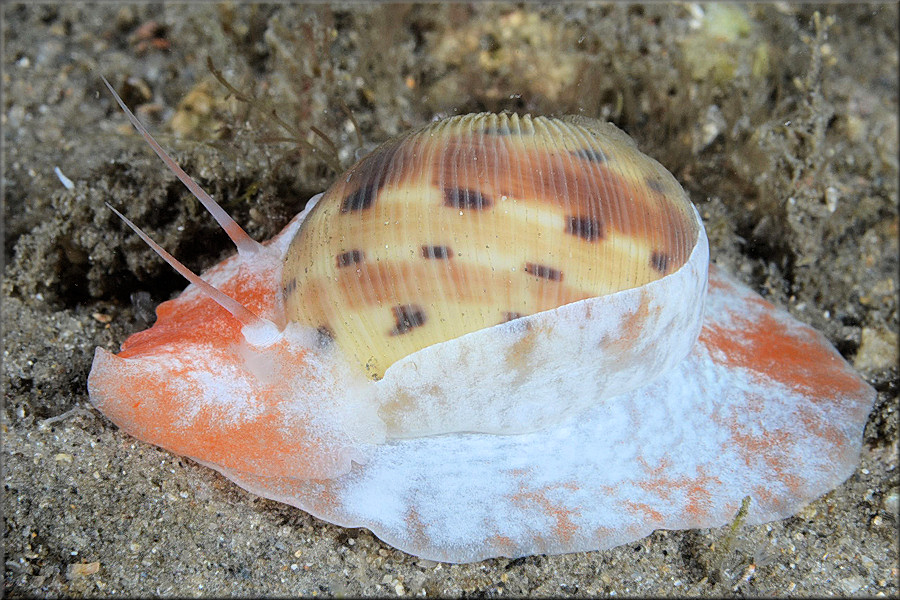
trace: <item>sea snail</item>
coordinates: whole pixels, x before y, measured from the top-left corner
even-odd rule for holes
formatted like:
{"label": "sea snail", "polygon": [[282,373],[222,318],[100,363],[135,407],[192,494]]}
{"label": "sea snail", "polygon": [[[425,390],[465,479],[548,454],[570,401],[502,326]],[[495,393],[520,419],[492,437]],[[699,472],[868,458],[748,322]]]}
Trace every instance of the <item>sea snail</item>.
{"label": "sea snail", "polygon": [[783,518],[843,481],[854,470],[874,392],[820,335],[708,264],[708,244],[700,217],[675,179],[614,126],[585,118],[482,114],[451,117],[390,140],[356,163],[275,237],[262,246],[249,238],[158,146],[119,100],[132,122],[235,240],[239,252],[197,278],[139,232],[162,256],[193,282],[179,297],[159,305],[156,325],[127,339],[117,356],[98,348],[88,383],[92,403],[128,433],[212,467],[253,493],[295,505],[335,524],[367,527],[390,544],[418,556],[454,562],[607,548],[642,537],[657,528],[709,527],[727,523],[750,495],[749,523]]}

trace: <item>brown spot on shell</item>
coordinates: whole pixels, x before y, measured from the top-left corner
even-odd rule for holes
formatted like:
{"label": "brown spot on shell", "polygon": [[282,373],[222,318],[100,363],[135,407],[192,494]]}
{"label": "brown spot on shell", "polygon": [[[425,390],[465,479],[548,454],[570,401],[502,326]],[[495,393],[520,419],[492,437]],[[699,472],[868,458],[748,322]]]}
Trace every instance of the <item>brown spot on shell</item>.
{"label": "brown spot on shell", "polygon": [[665,193],[665,188],[658,178],[654,177],[647,177],[646,180],[647,187],[655,192],[660,193]]}
{"label": "brown spot on shell", "polygon": [[433,246],[423,245],[421,248],[422,256],[427,259],[446,259],[451,258],[454,254],[452,249],[448,246],[433,245]]}
{"label": "brown spot on shell", "polygon": [[587,148],[583,148],[571,152],[571,154],[581,159],[596,163],[605,163],[607,160],[604,154],[600,151],[596,149]]}
{"label": "brown spot on shell", "polygon": [[666,254],[656,251],[651,252],[650,263],[652,268],[661,273],[665,273],[667,269],[669,262],[669,258]]}
{"label": "brown spot on shell", "polygon": [[485,127],[483,130],[484,135],[491,136],[502,136],[521,135],[521,132],[517,131],[511,131],[509,127],[506,124],[494,127]]}
{"label": "brown spot on shell", "polygon": [[343,268],[363,261],[365,256],[364,251],[357,249],[355,249],[336,255],[336,264],[338,268]]}
{"label": "brown spot on shell", "polygon": [[406,333],[417,327],[424,325],[427,319],[424,310],[420,307],[416,305],[400,305],[391,308],[395,321],[395,326],[390,332],[391,336],[401,335]]}
{"label": "brown spot on shell", "polygon": [[342,202],[340,212],[345,213],[365,210],[370,208],[374,202],[378,191],[377,185],[366,185],[350,193]]}
{"label": "brown spot on shell", "polygon": [[444,188],[444,202],[445,206],[457,209],[467,209],[482,210],[490,208],[493,203],[491,199],[477,190],[462,188]]}
{"label": "brown spot on shell", "polygon": [[525,263],[524,271],[536,277],[553,281],[561,281],[563,277],[562,271],[549,266],[533,263]]}
{"label": "brown spot on shell", "polygon": [[585,240],[593,242],[602,239],[605,235],[604,227],[601,221],[596,218],[571,216],[567,218],[566,229],[566,233],[580,237]]}

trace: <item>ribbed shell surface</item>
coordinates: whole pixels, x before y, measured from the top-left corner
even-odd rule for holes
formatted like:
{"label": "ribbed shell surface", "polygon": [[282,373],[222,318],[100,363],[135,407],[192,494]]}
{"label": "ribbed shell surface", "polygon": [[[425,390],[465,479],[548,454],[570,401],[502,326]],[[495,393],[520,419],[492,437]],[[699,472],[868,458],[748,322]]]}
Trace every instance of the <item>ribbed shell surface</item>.
{"label": "ribbed shell surface", "polygon": [[612,125],[581,117],[553,118],[484,113],[452,117],[390,140],[357,163],[323,194],[292,241],[282,270],[286,318],[316,328],[372,379],[379,379],[393,362],[422,348],[507,321],[581,300],[643,285],[680,269],[698,241],[699,227],[692,206],[678,183],[659,163],[639,152],[630,138]]}

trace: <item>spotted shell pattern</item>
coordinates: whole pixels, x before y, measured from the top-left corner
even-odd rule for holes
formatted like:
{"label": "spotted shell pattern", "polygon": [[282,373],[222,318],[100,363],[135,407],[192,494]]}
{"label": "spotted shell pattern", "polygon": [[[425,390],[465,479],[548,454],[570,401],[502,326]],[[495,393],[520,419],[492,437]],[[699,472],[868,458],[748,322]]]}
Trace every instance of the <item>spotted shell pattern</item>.
{"label": "spotted shell pattern", "polygon": [[315,328],[345,352],[371,379],[380,379],[387,368],[401,358],[426,347],[471,332],[570,303],[641,286],[678,270],[688,259],[698,240],[699,226],[688,198],[671,174],[657,162],[638,151],[630,138],[611,125],[580,117],[555,118],[483,113],[448,118],[388,141],[359,162],[325,192],[290,244],[282,274],[286,318]]}

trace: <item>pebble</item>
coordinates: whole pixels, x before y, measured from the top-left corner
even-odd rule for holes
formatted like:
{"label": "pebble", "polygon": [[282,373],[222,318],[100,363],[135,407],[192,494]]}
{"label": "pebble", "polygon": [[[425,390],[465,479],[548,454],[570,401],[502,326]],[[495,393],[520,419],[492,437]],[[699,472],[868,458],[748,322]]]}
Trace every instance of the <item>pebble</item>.
{"label": "pebble", "polygon": [[68,565],[67,570],[67,574],[68,578],[87,576],[95,574],[100,570],[100,562],[92,562],[90,563],[73,563]]}
{"label": "pebble", "polygon": [[900,510],[900,491],[893,489],[884,496],[882,500],[882,505],[885,511],[892,515],[896,519],[898,515],[898,510]]}
{"label": "pebble", "polygon": [[707,108],[701,122],[695,125],[693,133],[693,151],[696,155],[710,145],[720,134],[727,124],[723,115],[718,106],[710,104]]}
{"label": "pebble", "polygon": [[858,370],[879,370],[888,368],[897,364],[898,360],[898,337],[896,333],[885,329],[867,327],[862,329],[860,346],[854,361],[854,367]]}
{"label": "pebble", "polygon": [[857,592],[861,589],[866,586],[866,580],[860,576],[852,576],[840,580],[839,584],[844,591],[849,595]]}

